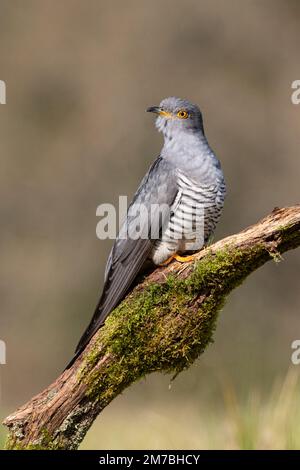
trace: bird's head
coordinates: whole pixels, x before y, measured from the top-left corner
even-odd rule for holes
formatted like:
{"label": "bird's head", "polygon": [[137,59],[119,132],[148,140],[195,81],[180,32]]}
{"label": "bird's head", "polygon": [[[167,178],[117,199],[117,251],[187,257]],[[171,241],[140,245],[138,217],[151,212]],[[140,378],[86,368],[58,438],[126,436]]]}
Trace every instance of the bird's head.
{"label": "bird's head", "polygon": [[189,101],[174,97],[170,97],[161,101],[160,105],[147,108],[147,112],[152,112],[158,115],[156,122],[156,126],[160,132],[162,132],[167,139],[172,139],[183,132],[203,132],[203,124],[201,112],[198,106],[189,102]]}

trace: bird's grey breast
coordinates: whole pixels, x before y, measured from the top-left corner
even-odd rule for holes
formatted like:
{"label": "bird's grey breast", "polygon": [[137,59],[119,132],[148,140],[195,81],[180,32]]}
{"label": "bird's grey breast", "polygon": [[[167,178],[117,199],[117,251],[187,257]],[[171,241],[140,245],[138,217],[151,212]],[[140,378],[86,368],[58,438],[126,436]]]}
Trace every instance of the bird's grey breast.
{"label": "bird's grey breast", "polygon": [[190,153],[185,159],[182,154],[180,161],[177,159],[176,180],[178,192],[171,209],[171,213],[169,222],[160,240],[156,243],[154,253],[154,262],[161,261],[162,258],[166,259],[176,252],[180,252],[195,251],[201,249],[209,240],[215,229],[221,214],[224,202],[226,191],[225,183],[223,175],[219,162],[209,147],[206,146],[201,148],[201,153],[197,155]]}
{"label": "bird's grey breast", "polygon": [[171,215],[170,222],[162,238],[169,239],[175,238],[181,241],[179,249],[185,251],[196,250],[200,248],[207,242],[217,223],[223,206],[224,198],[222,180],[216,179],[213,184],[208,184],[200,183],[188,176],[182,170],[177,170],[177,176],[178,194],[171,210]]}

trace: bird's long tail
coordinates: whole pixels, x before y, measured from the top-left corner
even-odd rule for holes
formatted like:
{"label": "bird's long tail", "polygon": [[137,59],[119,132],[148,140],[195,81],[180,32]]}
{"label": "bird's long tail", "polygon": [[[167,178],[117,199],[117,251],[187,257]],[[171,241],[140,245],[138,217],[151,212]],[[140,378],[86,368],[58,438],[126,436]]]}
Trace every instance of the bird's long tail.
{"label": "bird's long tail", "polygon": [[75,353],[73,357],[66,367],[65,370],[70,368],[76,360],[81,354],[93,336],[100,327],[104,325],[105,319],[110,312],[116,307],[119,302],[112,306],[111,305],[109,310],[105,304],[105,290],[96,308],[93,316],[87,328],[84,332],[76,348]]}

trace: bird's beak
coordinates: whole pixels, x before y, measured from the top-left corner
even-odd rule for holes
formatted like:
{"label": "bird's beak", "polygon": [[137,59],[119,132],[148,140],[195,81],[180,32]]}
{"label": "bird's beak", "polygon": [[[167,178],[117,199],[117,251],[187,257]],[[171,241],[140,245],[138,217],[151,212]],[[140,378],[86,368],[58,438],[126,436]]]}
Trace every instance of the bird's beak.
{"label": "bird's beak", "polygon": [[152,107],[148,107],[146,110],[146,112],[150,112],[158,114],[161,114],[159,113],[163,110],[158,106],[150,106]]}
{"label": "bird's beak", "polygon": [[151,112],[162,116],[170,118],[172,117],[171,113],[167,112],[162,108],[158,106],[151,106],[153,107],[149,107],[145,110],[148,112]]}

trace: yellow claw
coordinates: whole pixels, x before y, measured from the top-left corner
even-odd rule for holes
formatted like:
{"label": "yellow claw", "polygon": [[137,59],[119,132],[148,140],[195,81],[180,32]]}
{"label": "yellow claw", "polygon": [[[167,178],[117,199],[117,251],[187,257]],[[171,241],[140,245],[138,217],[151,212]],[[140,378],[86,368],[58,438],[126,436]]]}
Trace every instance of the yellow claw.
{"label": "yellow claw", "polygon": [[177,254],[176,253],[173,257],[178,261],[182,263],[186,262],[191,261],[194,259],[194,255],[182,256],[181,256]]}
{"label": "yellow claw", "polygon": [[171,263],[174,258],[174,255],[171,256],[166,260],[162,263],[158,265],[161,267],[166,266]]}
{"label": "yellow claw", "polygon": [[171,263],[174,259],[178,261],[179,262],[183,263],[191,261],[194,259],[194,255],[183,256],[179,256],[181,255],[174,253],[176,254],[171,255],[169,258],[159,265],[160,267],[166,266]]}

